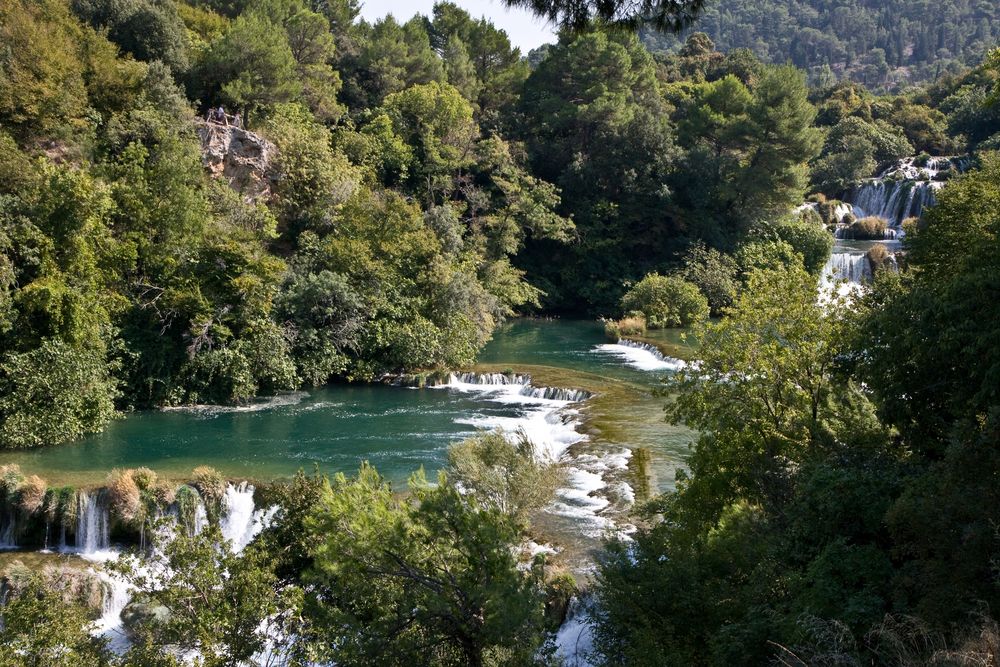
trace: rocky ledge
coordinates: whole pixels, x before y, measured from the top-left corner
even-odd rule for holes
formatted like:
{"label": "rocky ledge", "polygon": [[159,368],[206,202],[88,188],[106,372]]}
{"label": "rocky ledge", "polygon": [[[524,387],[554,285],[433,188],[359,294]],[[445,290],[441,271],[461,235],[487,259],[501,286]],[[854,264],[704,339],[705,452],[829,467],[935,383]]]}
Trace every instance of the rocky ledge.
{"label": "rocky ledge", "polygon": [[270,197],[275,177],[272,167],[277,151],[275,145],[255,133],[233,126],[227,126],[197,120],[197,130],[201,143],[203,165],[213,177],[225,179],[233,189],[240,193],[249,201]]}

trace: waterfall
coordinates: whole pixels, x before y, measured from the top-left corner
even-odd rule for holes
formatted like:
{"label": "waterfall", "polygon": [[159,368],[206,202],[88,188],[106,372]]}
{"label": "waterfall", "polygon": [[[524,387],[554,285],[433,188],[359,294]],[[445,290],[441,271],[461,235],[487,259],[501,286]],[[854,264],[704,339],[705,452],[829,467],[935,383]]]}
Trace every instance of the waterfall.
{"label": "waterfall", "polygon": [[873,180],[864,183],[853,189],[848,198],[854,209],[855,217],[860,218],[875,216],[885,220],[893,227],[899,227],[905,219],[912,217],[920,217],[924,209],[935,204],[936,191],[942,184],[937,182],[904,180],[895,181]]}
{"label": "waterfall", "polygon": [[833,252],[823,270],[824,279],[829,276],[831,280],[836,281],[845,280],[851,283],[858,284],[870,281],[872,276],[871,267],[866,255],[846,252]]}
{"label": "waterfall", "polygon": [[618,357],[623,358],[626,364],[643,371],[658,371],[665,370],[678,371],[686,367],[686,362],[665,355],[657,348],[651,344],[625,339],[619,339],[617,343],[599,345],[594,348],[595,352],[612,354]]}
{"label": "waterfall", "polygon": [[968,158],[928,157],[923,165],[918,165],[916,157],[908,157],[901,160],[875,178],[864,181],[853,188],[846,199],[852,205],[854,214],[858,218],[873,216],[883,218],[893,227],[899,227],[904,220],[911,217],[919,218],[924,210],[935,203],[937,190],[944,186],[943,179],[952,173],[960,173],[968,167]]}
{"label": "waterfall", "polygon": [[110,544],[109,535],[109,511],[104,492],[97,491],[90,493],[81,490],[78,495],[76,546],[77,550],[86,555],[108,550]]}
{"label": "waterfall", "polygon": [[591,615],[593,600],[574,596],[570,601],[565,620],[557,632],[555,637],[556,653],[566,667],[588,667],[593,664],[589,655],[593,652],[593,638],[591,622]]}
{"label": "waterfall", "polygon": [[16,533],[16,516],[13,509],[5,515],[0,514],[0,550],[8,550],[17,548],[15,535]]}
{"label": "waterfall", "polygon": [[242,482],[238,487],[231,484],[227,487],[223,502],[223,517],[221,521],[221,529],[224,538],[231,542],[233,551],[237,553],[241,552],[259,532],[265,528],[275,513],[276,508],[265,510],[256,510],[253,497],[255,488],[246,482]]}
{"label": "waterfall", "polygon": [[472,385],[527,385],[530,381],[530,377],[525,375],[494,373],[484,373],[465,372],[461,373],[453,373],[449,374],[449,385],[463,384]]}
{"label": "waterfall", "polygon": [[534,387],[526,384],[518,393],[522,396],[539,399],[552,400],[567,402],[577,402],[586,400],[592,397],[593,393],[583,390],[579,390],[550,387]]}

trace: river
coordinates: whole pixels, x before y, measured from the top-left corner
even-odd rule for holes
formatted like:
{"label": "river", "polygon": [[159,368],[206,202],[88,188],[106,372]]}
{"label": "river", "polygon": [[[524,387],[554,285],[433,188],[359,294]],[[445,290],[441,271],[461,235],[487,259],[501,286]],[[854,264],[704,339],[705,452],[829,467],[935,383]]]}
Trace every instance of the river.
{"label": "river", "polygon": [[[209,408],[136,412],[111,424],[106,431],[71,444],[0,454],[0,464],[17,462],[26,473],[38,474],[52,483],[80,485],[100,484],[112,468],[150,467],[163,476],[184,479],[196,465],[209,465],[231,478],[269,480],[289,477],[300,469],[311,471],[316,464],[324,473],[353,472],[364,459],[397,484],[422,465],[430,475],[444,464],[448,445],[483,428],[532,428],[532,417],[567,407],[556,401],[515,400],[494,388],[461,386],[420,389],[375,385],[340,384],[288,394],[238,408]],[[691,433],[662,423],[662,400],[649,394],[666,369],[656,364],[629,363],[628,350],[609,350],[598,322],[551,320],[515,320],[499,328],[472,370],[529,372],[535,385],[582,388],[597,394],[593,399],[571,406],[577,418],[559,417],[584,437],[588,447],[650,447],[657,488],[669,488]],[[662,333],[663,344],[684,353],[684,346],[676,332]],[[553,437],[571,438],[564,432]]]}

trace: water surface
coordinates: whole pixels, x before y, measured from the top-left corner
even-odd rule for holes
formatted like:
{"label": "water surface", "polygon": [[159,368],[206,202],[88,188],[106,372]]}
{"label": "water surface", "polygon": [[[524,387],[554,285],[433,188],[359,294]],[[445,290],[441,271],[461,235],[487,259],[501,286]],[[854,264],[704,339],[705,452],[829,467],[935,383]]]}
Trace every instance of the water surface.
{"label": "water surface", "polygon": [[[163,475],[182,478],[198,465],[210,465],[232,478],[270,479],[290,476],[300,469],[311,470],[316,464],[326,473],[355,471],[365,459],[397,483],[422,465],[431,474],[443,465],[448,445],[492,424],[512,424],[531,415],[536,407],[521,401],[510,401],[489,392],[473,392],[452,388],[414,389],[375,385],[333,385],[281,396],[261,404],[234,410],[222,409],[138,412],[114,423],[104,432],[75,443],[23,452],[0,453],[0,463],[16,462],[27,472],[39,474],[53,482],[79,484],[100,482],[112,468],[148,466]],[[606,342],[599,322],[518,320],[501,327],[481,354],[480,368],[530,372],[538,385],[588,388],[599,395],[582,406],[588,446],[652,447],[661,489],[667,487],[691,437],[687,430],[671,427],[662,422],[662,400],[649,393],[664,373],[636,368],[625,356],[598,348]],[[666,344],[677,341],[676,334],[660,334]]]}

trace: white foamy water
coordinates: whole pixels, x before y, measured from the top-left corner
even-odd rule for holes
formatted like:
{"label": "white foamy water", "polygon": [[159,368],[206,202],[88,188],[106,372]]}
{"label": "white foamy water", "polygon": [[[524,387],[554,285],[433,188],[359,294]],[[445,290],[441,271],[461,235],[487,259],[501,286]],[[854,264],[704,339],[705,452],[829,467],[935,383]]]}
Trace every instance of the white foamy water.
{"label": "white foamy water", "polygon": [[590,623],[590,608],[592,603],[588,600],[575,597],[570,602],[566,619],[558,631],[555,639],[556,647],[556,656],[561,659],[564,667],[589,667],[594,664],[590,658],[593,651],[593,635]]}
{"label": "white foamy water", "polygon": [[[535,447],[536,456],[543,461],[565,463],[567,486],[556,491],[556,498],[546,510],[551,514],[572,519],[574,527],[580,534],[592,538],[600,538],[615,529],[615,521],[601,514],[612,504],[605,492],[609,487],[604,475],[610,472],[624,470],[632,453],[627,449],[601,453],[570,454],[571,447],[588,439],[577,429],[581,424],[580,412],[574,406],[591,395],[586,392],[532,387],[530,377],[467,373],[452,375],[443,387],[453,390],[480,394],[483,400],[516,407],[519,413],[515,416],[477,415],[457,419],[456,423],[467,424],[483,430],[498,430],[512,439],[523,433]],[[628,485],[622,482],[615,484],[616,496],[626,499],[633,496],[630,486],[627,491],[619,487]]]}
{"label": "white foamy water", "polygon": [[639,370],[648,371],[670,370],[675,371],[683,369],[686,365],[684,361],[663,355],[660,351],[653,346],[624,339],[619,339],[618,343],[597,345],[593,351],[597,353],[610,354],[623,359],[626,364]]}
{"label": "white foamy water", "polygon": [[[223,514],[220,525],[224,538],[229,541],[233,553],[240,553],[271,521],[278,508],[256,509],[253,501],[254,487],[245,482],[236,486],[228,484],[223,500]],[[64,549],[96,564],[102,564],[118,558],[121,552],[108,543],[108,506],[101,494],[80,492],[78,499],[79,512],[77,540],[78,546]],[[110,650],[119,654],[124,653],[131,645],[124,629],[121,614],[131,600],[132,590],[129,584],[118,576],[103,569],[94,569],[106,587],[101,616],[92,625],[92,634],[108,639]],[[208,524],[204,505],[199,504],[195,513],[195,533],[200,532]],[[168,540],[172,534],[169,526],[162,529],[161,537]],[[151,574],[140,561],[139,566],[147,576]],[[169,515],[176,521],[176,510]]]}
{"label": "white foamy water", "polygon": [[206,405],[200,404],[176,406],[167,406],[160,409],[165,412],[180,412],[189,413],[204,417],[213,417],[221,414],[232,413],[249,413],[289,406],[297,405],[310,395],[306,392],[294,391],[279,394],[269,398],[256,399],[246,404],[228,406],[224,405]]}

